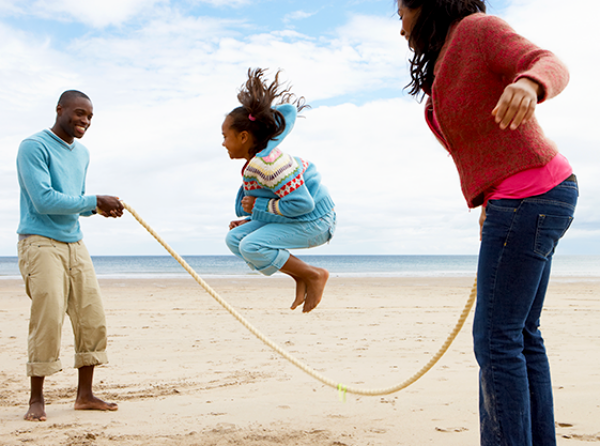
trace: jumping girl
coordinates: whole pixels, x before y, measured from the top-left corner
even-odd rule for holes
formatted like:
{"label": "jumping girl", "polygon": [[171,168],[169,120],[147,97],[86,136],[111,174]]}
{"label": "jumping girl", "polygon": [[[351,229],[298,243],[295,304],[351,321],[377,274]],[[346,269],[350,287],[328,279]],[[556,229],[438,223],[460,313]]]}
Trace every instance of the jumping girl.
{"label": "jumping girl", "polygon": [[273,82],[269,84],[264,80],[264,69],[249,70],[247,81],[237,96],[241,105],[230,112],[222,124],[223,145],[227,150],[231,159],[246,159],[242,170],[243,182],[237,195],[235,207],[237,216],[245,218],[231,222],[226,242],[230,250],[245,261],[252,268],[268,276],[280,271],[292,277],[296,283],[296,294],[291,310],[303,304],[303,312],[311,312],[321,301],[329,274],[327,270],[309,265],[291,254],[288,249],[316,247],[329,241],[333,236],[336,219],[333,202],[327,190],[321,183],[321,176],[311,162],[283,153],[278,146],[292,129],[298,112],[306,107],[303,97],[297,98],[287,89],[281,89],[278,71]]}

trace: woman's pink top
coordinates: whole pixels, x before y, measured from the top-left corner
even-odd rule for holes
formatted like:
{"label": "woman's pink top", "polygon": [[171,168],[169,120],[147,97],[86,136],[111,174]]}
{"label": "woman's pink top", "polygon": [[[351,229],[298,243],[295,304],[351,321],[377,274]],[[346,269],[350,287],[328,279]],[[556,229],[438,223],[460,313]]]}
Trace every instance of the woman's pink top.
{"label": "woman's pink top", "polygon": [[566,158],[559,153],[548,163],[544,166],[530,169],[520,172],[509,177],[490,189],[485,194],[485,205],[489,200],[506,198],[509,199],[520,199],[543,194],[547,192],[568,178],[572,173],[572,168]]}
{"label": "woman's pink top", "polygon": [[[483,206],[486,206],[488,201],[494,199],[521,199],[546,193],[566,179],[572,174],[572,168],[565,156],[558,153],[553,159],[544,166],[525,170],[517,173],[505,179],[495,186],[485,191]],[[445,142],[435,114],[431,111],[428,115],[428,120],[436,137],[445,145]]]}

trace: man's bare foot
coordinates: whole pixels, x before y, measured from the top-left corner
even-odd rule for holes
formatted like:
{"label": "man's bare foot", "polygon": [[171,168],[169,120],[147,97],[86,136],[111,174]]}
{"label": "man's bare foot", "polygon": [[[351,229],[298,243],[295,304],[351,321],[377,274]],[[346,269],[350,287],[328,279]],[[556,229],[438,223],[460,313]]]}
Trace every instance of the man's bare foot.
{"label": "man's bare foot", "polygon": [[30,402],[29,411],[25,414],[24,419],[28,421],[46,421],[47,417],[45,411],[45,407],[44,401],[39,402]]}
{"label": "man's bare foot", "polygon": [[320,302],[322,298],[324,291],[325,286],[329,277],[329,273],[326,269],[314,267],[316,271],[316,278],[312,280],[307,283],[307,290],[306,297],[303,308],[303,313],[307,313],[313,310]]}
{"label": "man's bare foot", "polygon": [[292,276],[296,283],[296,293],[295,300],[291,307],[292,310],[296,309],[298,306],[305,302],[306,296],[307,286],[305,282],[301,279],[297,277]]}
{"label": "man's bare foot", "polygon": [[91,399],[86,399],[76,400],[74,407],[75,410],[87,410],[110,411],[117,411],[119,406],[115,403],[109,403],[92,396]]}

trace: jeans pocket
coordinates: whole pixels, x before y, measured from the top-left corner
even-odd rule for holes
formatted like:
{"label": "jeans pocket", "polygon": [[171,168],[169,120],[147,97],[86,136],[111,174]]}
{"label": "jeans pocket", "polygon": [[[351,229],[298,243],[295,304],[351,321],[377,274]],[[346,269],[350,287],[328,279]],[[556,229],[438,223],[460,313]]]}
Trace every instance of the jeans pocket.
{"label": "jeans pocket", "polygon": [[56,242],[52,239],[42,236],[36,235],[32,235],[24,239],[24,244],[32,247],[43,248],[52,248],[56,247]]}
{"label": "jeans pocket", "polygon": [[569,228],[574,218],[570,216],[560,216],[541,214],[538,217],[535,245],[535,253],[546,258],[552,254],[559,240],[566,232]]}

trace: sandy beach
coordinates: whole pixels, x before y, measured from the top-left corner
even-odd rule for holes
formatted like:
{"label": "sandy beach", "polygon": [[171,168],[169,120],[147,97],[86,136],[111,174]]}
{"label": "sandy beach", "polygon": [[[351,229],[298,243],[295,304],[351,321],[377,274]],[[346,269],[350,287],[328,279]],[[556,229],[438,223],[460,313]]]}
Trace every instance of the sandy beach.
{"label": "sandy beach", "polygon": [[[0,445],[110,445],[129,446],[322,445],[326,446],[421,445],[465,446],[478,444],[477,371],[471,340],[472,313],[449,351],[431,371],[409,388],[387,396],[340,396],[337,391],[315,380],[262,343],[191,279],[100,279],[109,329],[109,364],[95,369],[95,390],[98,397],[120,404],[117,412],[73,411],[77,374],[73,366],[73,341],[70,323],[65,321],[62,350],[63,371],[46,378],[47,422],[26,422],[22,418],[27,409],[29,383],[25,371],[29,301],[20,280],[0,280]],[[368,388],[385,388],[403,382],[420,369],[437,351],[456,322],[471,290],[472,278],[331,278],[321,305],[309,315],[287,309],[293,300],[293,282],[285,277],[264,278],[207,279],[207,283],[266,336],[318,372],[343,384]],[[557,278],[551,283],[542,324],[553,372],[558,445],[600,443],[600,279]]]}

